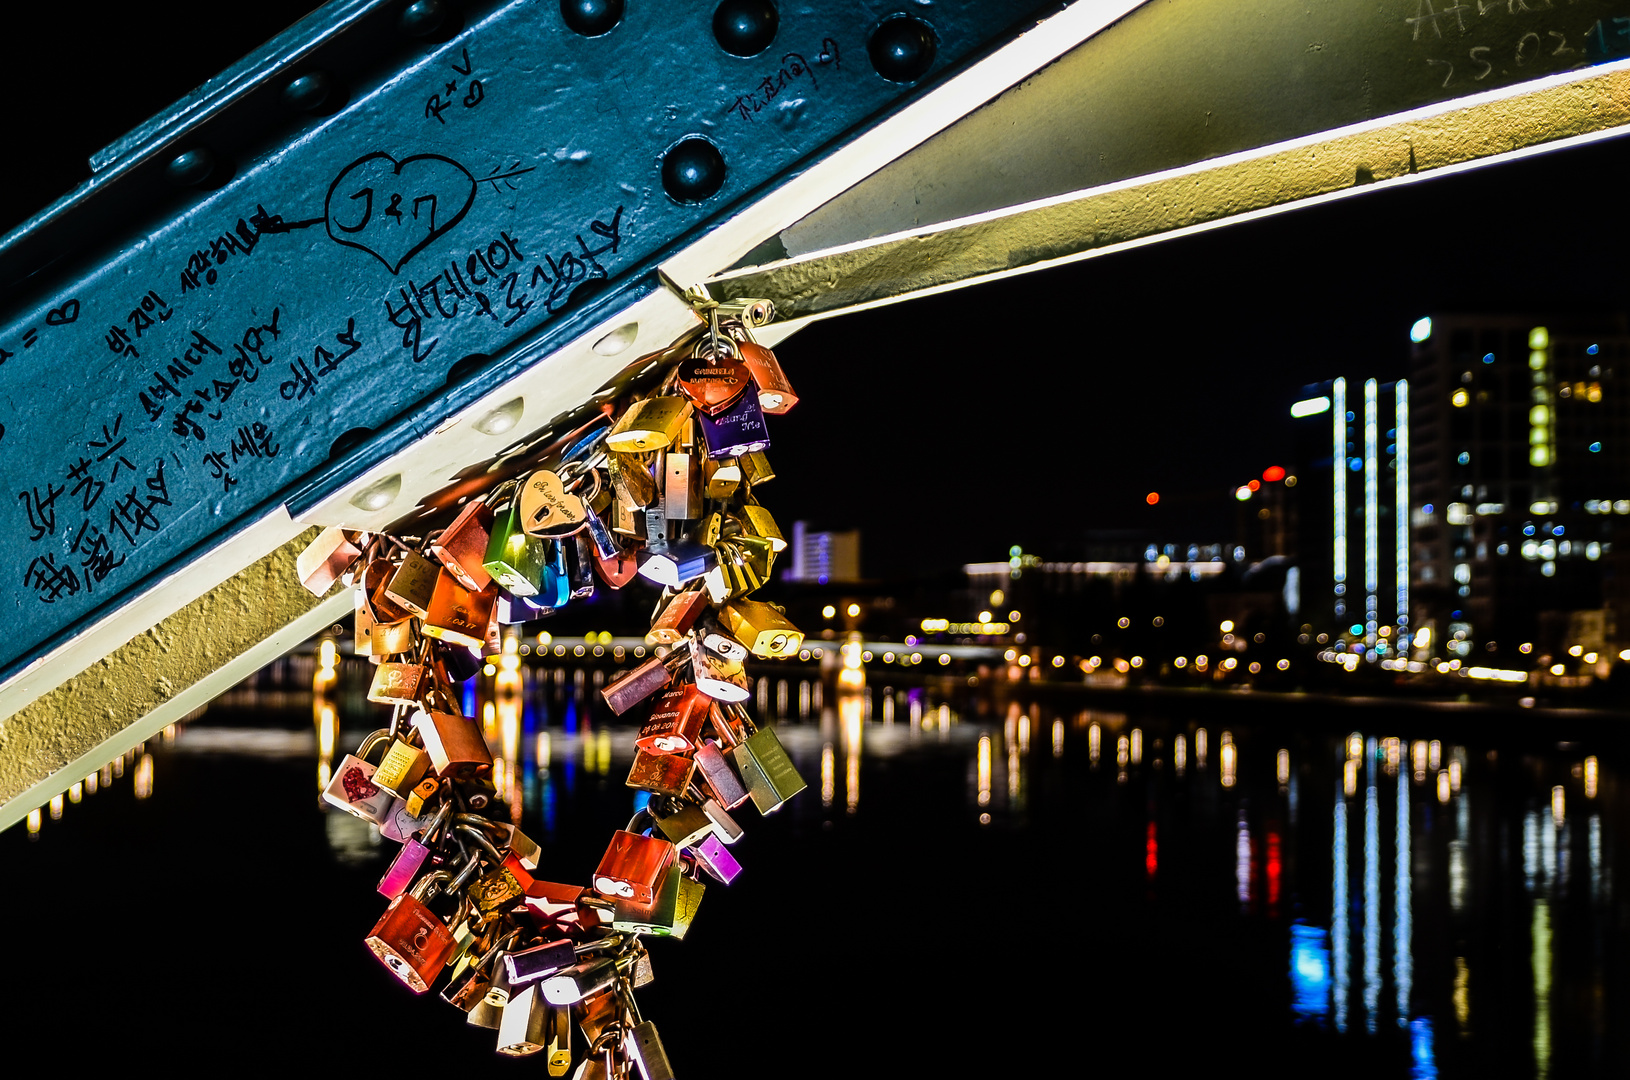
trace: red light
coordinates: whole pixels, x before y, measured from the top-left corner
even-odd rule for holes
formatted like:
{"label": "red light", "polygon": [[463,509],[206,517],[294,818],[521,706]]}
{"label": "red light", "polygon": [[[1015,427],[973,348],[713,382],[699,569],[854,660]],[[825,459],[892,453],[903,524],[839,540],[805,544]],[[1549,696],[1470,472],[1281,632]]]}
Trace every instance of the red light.
{"label": "red light", "polygon": [[1254,492],[1260,489],[1261,485],[1260,481],[1254,480],[1249,482],[1247,486],[1250,491]]}
{"label": "red light", "polygon": [[1151,506],[1157,504],[1161,498],[1157,492],[1151,492],[1146,495],[1146,503]]}
{"label": "red light", "polygon": [[1156,876],[1158,861],[1158,851],[1157,828],[1155,822],[1149,821],[1146,828],[1146,876],[1151,880]]}
{"label": "red light", "polygon": [[1286,469],[1277,466],[1271,466],[1264,471],[1262,479],[1268,482],[1277,482],[1283,480],[1286,475]]}

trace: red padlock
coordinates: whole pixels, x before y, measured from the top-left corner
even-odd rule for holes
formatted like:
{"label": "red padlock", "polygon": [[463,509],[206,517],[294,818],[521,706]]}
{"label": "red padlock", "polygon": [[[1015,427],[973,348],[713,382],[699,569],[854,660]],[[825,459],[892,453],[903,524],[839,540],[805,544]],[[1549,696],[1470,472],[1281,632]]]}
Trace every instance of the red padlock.
{"label": "red padlock", "polygon": [[400,979],[416,993],[426,992],[454,950],[455,940],[451,930],[425,904],[426,897],[433,899],[434,893],[453,878],[446,871],[425,876],[408,892],[394,898],[366,940],[367,947]]}

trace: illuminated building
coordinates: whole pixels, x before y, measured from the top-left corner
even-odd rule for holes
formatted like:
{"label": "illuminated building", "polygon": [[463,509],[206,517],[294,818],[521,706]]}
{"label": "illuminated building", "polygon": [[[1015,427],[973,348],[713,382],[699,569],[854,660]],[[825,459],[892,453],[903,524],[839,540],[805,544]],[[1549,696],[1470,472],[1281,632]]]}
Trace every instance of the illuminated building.
{"label": "illuminated building", "polygon": [[805,521],[795,521],[790,540],[790,566],[783,580],[823,584],[860,581],[860,534],[858,530],[835,532],[809,530]]}
{"label": "illuminated building", "polygon": [[1370,659],[1396,655],[1412,631],[1407,515],[1397,509],[1408,505],[1411,479],[1411,385],[1406,381],[1336,379],[1306,388],[1292,408],[1301,462],[1300,496],[1316,509],[1304,509],[1301,519],[1307,527],[1299,549],[1303,617]]}
{"label": "illuminated building", "polygon": [[1614,613],[1625,609],[1626,576],[1612,534],[1630,512],[1630,388],[1616,377],[1630,361],[1630,338],[1623,317],[1585,319],[1524,315],[1435,314],[1414,324],[1410,380],[1414,414],[1410,493],[1412,574],[1418,625],[1433,632],[1432,651],[1442,657],[1512,651],[1519,642],[1533,641],[1545,652],[1577,644],[1603,652],[1614,636]]}

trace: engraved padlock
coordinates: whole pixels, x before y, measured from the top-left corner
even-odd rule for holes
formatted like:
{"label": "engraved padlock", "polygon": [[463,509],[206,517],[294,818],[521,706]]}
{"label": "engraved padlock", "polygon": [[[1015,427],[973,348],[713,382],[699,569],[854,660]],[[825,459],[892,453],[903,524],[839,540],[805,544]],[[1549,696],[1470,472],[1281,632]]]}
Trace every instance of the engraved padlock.
{"label": "engraved padlock", "polygon": [[698,746],[703,726],[707,718],[711,701],[692,684],[685,683],[669,687],[657,695],[650,714],[640,728],[635,744],[638,749],[657,754],[690,754]]}
{"label": "engraved padlock", "polygon": [[484,565],[494,518],[493,512],[484,499],[478,498],[466,504],[454,520],[427,546],[428,554],[439,562],[468,592],[477,593],[486,588],[491,579]]}
{"label": "engraved padlock", "polygon": [[422,664],[415,662],[385,661],[377,665],[367,695],[368,700],[389,705],[410,704],[418,701],[422,687],[426,682],[426,672]]}
{"label": "engraved padlock", "polygon": [[737,458],[766,449],[770,444],[767,427],[756,394],[745,394],[728,409],[715,415],[700,414],[701,431],[708,448],[709,456],[717,458]]}
{"label": "engraved padlock", "polygon": [[401,564],[388,578],[384,587],[384,595],[401,608],[422,619],[427,615],[431,599],[442,568],[440,563],[416,551],[405,553]]}
{"label": "engraved padlock", "polygon": [[664,873],[673,859],[676,849],[669,841],[620,829],[615,833],[593,876],[593,888],[605,897],[631,899],[638,903],[649,904]]}
{"label": "engraved padlock", "polygon": [[380,730],[369,735],[359,747],[357,754],[347,754],[335,768],[332,777],[323,792],[323,798],[331,804],[355,816],[377,824],[385,820],[396,798],[395,794],[372,782],[377,767],[365,760],[367,754],[391,736],[389,730]]}
{"label": "engraved padlock", "polygon": [[806,785],[772,730],[766,726],[750,736],[731,751],[755,805],[761,814],[768,814],[779,808],[785,801],[804,789]]}
{"label": "engraved padlock", "polygon": [[449,643],[479,648],[484,645],[493,616],[498,592],[490,580],[486,588],[472,592],[450,573],[444,573],[439,578],[422,631],[426,635]]}
{"label": "engraved padlock", "polygon": [[427,905],[451,878],[450,874],[439,871],[425,876],[408,892],[394,898],[366,940],[367,947],[400,979],[416,993],[426,992],[455,948],[454,936],[450,928]]}
{"label": "engraved padlock", "polygon": [[749,391],[750,371],[738,357],[738,344],[727,336],[702,335],[693,346],[690,356],[681,361],[674,372],[674,388],[693,404],[701,416],[714,415],[728,410]]}
{"label": "engraved padlock", "polygon": [[375,784],[404,800],[425,777],[430,767],[430,757],[423,748],[400,736],[395,736],[388,742],[385,754],[371,779]]}
{"label": "engraved padlock", "polygon": [[653,753],[636,748],[635,756],[626,782],[626,786],[655,794],[680,795],[684,793],[691,782],[696,763],[691,759],[681,755]]}
{"label": "engraved padlock", "polygon": [[537,470],[521,483],[516,499],[519,523],[527,534],[535,537],[557,539],[572,535],[585,527],[588,510],[583,497],[572,490],[576,483],[576,477],[569,478],[551,470]]}

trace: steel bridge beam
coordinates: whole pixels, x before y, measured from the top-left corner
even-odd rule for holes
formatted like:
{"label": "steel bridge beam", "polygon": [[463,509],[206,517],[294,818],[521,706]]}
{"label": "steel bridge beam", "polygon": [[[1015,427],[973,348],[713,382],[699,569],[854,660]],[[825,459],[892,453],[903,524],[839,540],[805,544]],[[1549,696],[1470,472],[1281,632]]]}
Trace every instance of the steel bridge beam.
{"label": "steel bridge beam", "polygon": [[[857,0],[810,4],[785,14],[773,48],[747,59],[727,53],[706,31],[712,2],[690,1],[587,38],[562,25],[553,2],[470,3],[462,18],[406,42],[413,15],[440,4],[340,0],[95,158],[93,181],[0,242],[0,387],[0,465],[19,497],[0,542],[16,629],[0,687],[0,827],[346,612],[345,598],[314,598],[295,582],[291,561],[313,525],[400,527],[478,487],[490,464],[526,454],[572,426],[574,416],[640,373],[639,359],[694,323],[676,287],[704,281],[718,295],[769,295],[787,316],[780,337],[813,320],[1623,131],[1630,77],[1606,36],[1579,33],[1606,3],[1575,3],[1566,28],[1521,5],[1314,12],[1297,3],[1082,1],[1027,18],[1028,4],[946,3],[895,52],[872,48],[890,13]],[[503,248],[525,265],[536,295],[509,327],[490,315],[517,309],[453,279]],[[70,488],[78,458],[112,445],[118,415],[139,448],[109,508]],[[281,444],[280,459],[192,423],[229,411],[223,391],[199,379],[160,399],[154,387],[205,372],[240,379],[231,426],[263,425]],[[140,358],[112,351],[152,290],[178,318],[155,329]],[[719,180],[706,153],[664,184],[666,155],[701,134],[727,166]],[[41,604],[42,555],[77,572],[80,589]],[[658,52],[688,63],[693,81],[676,94],[649,65]],[[87,395],[55,364],[95,356],[101,390]],[[76,424],[45,425],[29,409],[39,386]],[[923,70],[889,69],[927,39],[937,44]],[[110,542],[94,565],[83,521]],[[366,363],[336,364],[352,338]],[[228,449],[241,475],[221,489]],[[414,206],[441,219],[407,226]]]}

